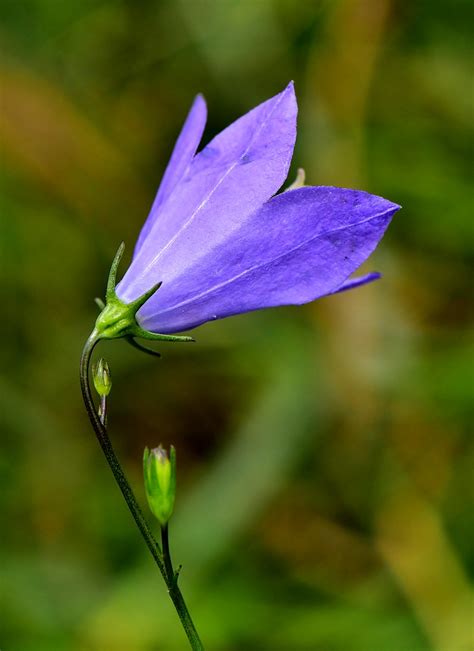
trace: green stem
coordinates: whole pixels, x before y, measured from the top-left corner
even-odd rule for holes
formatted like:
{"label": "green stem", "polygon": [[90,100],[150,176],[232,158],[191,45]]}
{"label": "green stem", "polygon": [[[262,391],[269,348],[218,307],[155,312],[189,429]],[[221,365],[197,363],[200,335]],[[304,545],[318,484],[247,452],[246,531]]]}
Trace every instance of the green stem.
{"label": "green stem", "polygon": [[175,574],[172,563],[170,551],[169,546],[169,533],[168,524],[161,527],[161,534],[163,555],[163,559],[167,576],[169,581],[174,580]]}
{"label": "green stem", "polygon": [[89,381],[89,368],[92,352],[99,339],[94,330],[86,342],[82,353],[80,365],[80,377],[82,394],[87,413],[99,443],[127,504],[138,527],[151,553],[161,572],[165,577],[165,572],[161,556],[161,551],[158,543],[155,539],[146,521],[114,451],[105,427],[100,418],[92,399]]}
{"label": "green stem", "polygon": [[167,585],[170,596],[177,610],[182,623],[192,647],[196,651],[204,651],[203,645],[195,628],[184,600],[178,586],[178,573],[174,570],[170,554],[168,524],[161,527],[162,548],[163,552],[163,559],[167,576]]}
{"label": "green stem", "polygon": [[89,369],[92,353],[100,337],[95,329],[87,340],[82,352],[80,364],[80,382],[83,399],[88,416],[102,450],[138,528],[158,567],[165,581],[170,596],[176,609],[193,651],[200,651],[204,649],[189,613],[173,572],[169,550],[168,538],[166,533],[166,555],[162,553],[160,546],[156,540],[144,516],[112,446],[105,424],[101,419],[95,407],[91,392],[89,380]]}

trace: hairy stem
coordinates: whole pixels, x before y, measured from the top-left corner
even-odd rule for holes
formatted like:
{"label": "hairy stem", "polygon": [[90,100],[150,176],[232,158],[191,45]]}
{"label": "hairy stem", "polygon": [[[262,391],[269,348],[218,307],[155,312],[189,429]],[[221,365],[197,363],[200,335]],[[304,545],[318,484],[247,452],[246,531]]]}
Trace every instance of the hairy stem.
{"label": "hairy stem", "polygon": [[144,516],[114,450],[107,432],[105,416],[105,405],[103,405],[103,413],[99,415],[92,398],[89,379],[89,369],[92,353],[100,338],[95,329],[87,340],[82,352],[80,364],[80,384],[85,407],[90,421],[98,441],[135,522],[165,581],[170,596],[176,609],[193,651],[203,651],[203,646],[188,611],[172,568],[167,531],[166,534],[166,554],[163,553]]}

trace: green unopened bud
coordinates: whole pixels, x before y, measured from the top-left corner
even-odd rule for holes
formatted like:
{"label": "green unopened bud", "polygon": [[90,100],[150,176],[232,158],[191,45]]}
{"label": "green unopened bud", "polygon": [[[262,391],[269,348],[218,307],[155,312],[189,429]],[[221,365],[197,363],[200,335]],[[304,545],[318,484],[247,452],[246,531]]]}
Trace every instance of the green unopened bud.
{"label": "green unopened bud", "polygon": [[176,487],[176,457],[175,448],[171,445],[169,457],[166,450],[161,445],[151,450],[145,448],[143,461],[144,467],[144,477],[145,489],[149,506],[152,512],[159,521],[162,526],[166,525],[172,515],[174,506]]}
{"label": "green unopened bud", "polygon": [[102,397],[108,396],[111,390],[112,385],[110,369],[106,361],[101,357],[98,362],[93,367],[93,380],[95,388],[99,396]]}

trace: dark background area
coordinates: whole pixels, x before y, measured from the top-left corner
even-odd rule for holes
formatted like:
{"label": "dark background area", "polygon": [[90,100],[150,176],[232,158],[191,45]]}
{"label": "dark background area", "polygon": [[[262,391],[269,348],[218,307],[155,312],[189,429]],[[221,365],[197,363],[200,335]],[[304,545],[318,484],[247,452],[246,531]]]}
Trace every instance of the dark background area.
{"label": "dark background area", "polygon": [[470,404],[469,261],[472,238],[472,195],[468,185],[472,115],[471,4],[467,1],[342,0],[338,1],[246,0],[107,1],[7,0],[2,3],[0,89],[3,357],[6,371],[1,381],[2,443],[1,457],[1,646],[4,651],[123,651],[182,650],[187,645],[161,580],[115,486],[86,420],[78,385],[78,358],[97,314],[92,298],[103,295],[109,265],[120,241],[125,240],[129,257],[194,94],[204,92],[210,110],[205,142],[234,119],[294,80],[299,104],[299,132],[290,181],[299,165],[306,169],[308,184],[332,184],[368,190],[403,205],[378,249],[364,269],[384,272],[381,282],[303,307],[268,310],[209,324],[196,331],[197,345],[162,345],[163,360],[150,359],[118,341],[100,345],[114,373],[109,420],[111,438],[145,508],[140,464],[144,445],[175,444],[178,456],[178,497],[171,533],[175,562],[183,563],[180,584],[209,651],[469,651],[474,563],[472,408]]}

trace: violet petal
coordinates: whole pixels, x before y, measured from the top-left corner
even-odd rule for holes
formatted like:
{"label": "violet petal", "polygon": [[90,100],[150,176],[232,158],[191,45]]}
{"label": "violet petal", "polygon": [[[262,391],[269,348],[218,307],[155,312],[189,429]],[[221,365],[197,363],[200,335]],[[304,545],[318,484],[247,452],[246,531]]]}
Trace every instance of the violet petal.
{"label": "violet petal", "polygon": [[208,321],[248,311],[280,305],[305,303],[338,290],[344,282],[370,255],[381,238],[398,206],[380,197],[359,191],[330,187],[307,187],[279,194],[251,214],[242,219],[239,227],[232,230],[225,240],[209,245],[207,231],[196,231],[192,239],[192,245],[197,248],[204,246],[207,254],[198,260],[183,258],[173,261],[179,271],[138,311],[138,319],[142,327],[155,332],[170,333],[190,329]]}
{"label": "violet petal", "polygon": [[169,197],[188,169],[200,143],[207,119],[207,109],[204,97],[200,94],[196,96],[177,140],[148,217],[140,233],[135,247],[134,256],[136,256],[144,241],[148,235],[159,214],[159,209]]}
{"label": "violet petal", "polygon": [[296,100],[292,83],[284,91],[250,111],[219,134],[194,158],[186,173],[160,210],[160,218],[152,226],[137,255],[117,288],[117,293],[122,300],[132,301],[159,280],[168,285],[175,279],[181,277],[184,269],[207,255],[217,246],[225,242],[247,217],[256,210],[280,188],[286,178],[292,155],[296,136]]}
{"label": "violet petal", "polygon": [[334,290],[331,294],[341,293],[358,287],[372,282],[381,278],[381,274],[377,272],[372,272],[362,276],[350,278],[344,282],[341,286]]}

